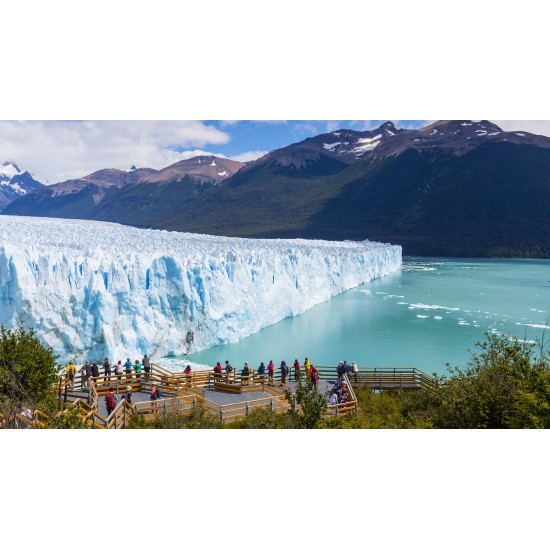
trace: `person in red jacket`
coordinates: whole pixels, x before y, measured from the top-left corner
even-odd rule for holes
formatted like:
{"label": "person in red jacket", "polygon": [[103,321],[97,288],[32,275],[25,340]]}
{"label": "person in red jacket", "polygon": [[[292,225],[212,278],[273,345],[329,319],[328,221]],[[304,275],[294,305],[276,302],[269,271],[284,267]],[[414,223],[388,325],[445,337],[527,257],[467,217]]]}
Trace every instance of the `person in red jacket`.
{"label": "person in red jacket", "polygon": [[270,360],[270,361],[267,368],[268,370],[268,375],[270,384],[271,383],[273,383],[274,372],[275,370],[275,366],[272,360]]}
{"label": "person in red jacket", "polygon": [[311,365],[310,373],[310,377],[312,384],[316,391],[318,389],[319,371],[313,366],[315,365]]}
{"label": "person in red jacket", "polygon": [[222,368],[220,362],[217,362],[217,363],[213,370],[214,372],[214,376],[216,379],[220,379],[222,375]]}
{"label": "person in red jacket", "polygon": [[295,358],[294,367],[295,381],[299,380],[300,378],[300,364],[297,358],[296,360]]}

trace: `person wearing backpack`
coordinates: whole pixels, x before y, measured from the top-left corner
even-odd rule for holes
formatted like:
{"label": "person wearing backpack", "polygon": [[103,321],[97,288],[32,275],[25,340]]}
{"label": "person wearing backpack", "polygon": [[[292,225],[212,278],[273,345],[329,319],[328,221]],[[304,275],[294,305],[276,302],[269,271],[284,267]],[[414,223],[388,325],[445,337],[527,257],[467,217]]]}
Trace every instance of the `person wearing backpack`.
{"label": "person wearing backpack", "polygon": [[111,416],[110,415],[114,410],[115,409],[117,404],[117,400],[114,393],[112,388],[109,388],[109,392],[106,394],[105,399],[105,403],[107,411],[107,416]]}
{"label": "person wearing backpack", "polygon": [[249,366],[247,362],[245,362],[244,366],[241,372],[241,375],[242,385],[247,385],[251,372]]}
{"label": "person wearing backpack", "polygon": [[107,357],[106,356],[103,362],[104,373],[105,379],[106,381],[110,381],[111,370],[111,366],[109,361]]}
{"label": "person wearing backpack", "polygon": [[69,361],[69,362],[66,368],[66,374],[68,378],[71,391],[72,390],[74,390],[74,384],[76,372],[76,368],[72,361]]}
{"label": "person wearing backpack", "polygon": [[230,374],[233,370],[233,368],[229,361],[227,360],[225,360],[225,364],[226,374]]}
{"label": "person wearing backpack", "polygon": [[281,368],[281,381],[283,385],[286,384],[286,380],[289,370],[289,369],[285,361],[283,360],[281,363],[280,370]]}
{"label": "person wearing backpack", "polygon": [[89,388],[89,378],[91,377],[92,373],[91,365],[90,365],[89,361],[86,361],[82,368],[78,372],[81,373],[81,391],[83,391]]}

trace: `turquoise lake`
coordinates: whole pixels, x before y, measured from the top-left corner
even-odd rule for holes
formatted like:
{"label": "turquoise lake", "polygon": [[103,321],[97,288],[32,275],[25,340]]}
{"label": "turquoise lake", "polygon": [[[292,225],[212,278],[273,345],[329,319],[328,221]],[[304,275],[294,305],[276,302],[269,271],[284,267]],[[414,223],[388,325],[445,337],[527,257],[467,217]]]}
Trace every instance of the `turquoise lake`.
{"label": "turquoise lake", "polygon": [[316,365],[336,365],[340,360],[355,361],[361,366],[416,367],[428,373],[446,373],[445,361],[454,366],[464,366],[477,342],[483,340],[485,331],[534,341],[542,337],[544,326],[550,314],[550,260],[510,260],[405,258],[401,271],[343,293],[299,316],[281,321],[235,343],[218,346],[180,358],[195,363],[209,365],[228,359],[239,369],[247,361],[254,367],[273,358],[277,366],[283,359],[291,364],[297,357],[301,363],[306,355]]}

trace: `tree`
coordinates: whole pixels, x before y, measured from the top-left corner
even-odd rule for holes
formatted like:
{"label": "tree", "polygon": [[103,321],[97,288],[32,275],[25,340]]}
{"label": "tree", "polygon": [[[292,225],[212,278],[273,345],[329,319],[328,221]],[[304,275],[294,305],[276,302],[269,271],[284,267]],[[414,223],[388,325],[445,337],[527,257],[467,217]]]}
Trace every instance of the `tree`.
{"label": "tree", "polygon": [[56,356],[51,348],[45,346],[34,336],[35,332],[32,328],[28,332],[21,327],[14,331],[6,329],[0,325],[0,406],[5,417],[11,415],[19,403],[24,403],[31,408],[35,408],[37,403],[52,393],[58,375],[56,367]]}
{"label": "tree", "polygon": [[457,428],[505,428],[550,427],[550,365],[547,356],[544,352],[544,344],[540,344],[540,353],[537,357],[534,345],[515,339],[510,339],[505,336],[487,335],[486,341],[476,344],[480,351],[474,355],[464,370],[456,368],[451,370],[451,377],[441,387],[438,393],[440,402],[436,412],[436,425],[440,427]]}
{"label": "tree", "polygon": [[302,413],[300,424],[305,428],[318,428],[328,407],[328,392],[322,394],[317,391],[309,381],[304,384],[299,378],[294,395],[287,389],[285,395],[286,399],[291,403],[294,401],[301,406]]}

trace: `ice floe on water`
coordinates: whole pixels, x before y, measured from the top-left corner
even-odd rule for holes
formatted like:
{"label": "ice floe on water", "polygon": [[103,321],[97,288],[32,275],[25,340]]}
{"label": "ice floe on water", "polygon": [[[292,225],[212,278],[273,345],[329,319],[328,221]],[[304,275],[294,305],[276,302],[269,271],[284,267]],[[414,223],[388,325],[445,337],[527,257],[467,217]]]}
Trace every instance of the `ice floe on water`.
{"label": "ice floe on water", "polygon": [[411,304],[409,305],[409,309],[415,309],[436,310],[445,310],[450,312],[451,311],[460,311],[460,308],[454,308],[445,306],[437,305],[430,305],[419,303],[415,304]]}

